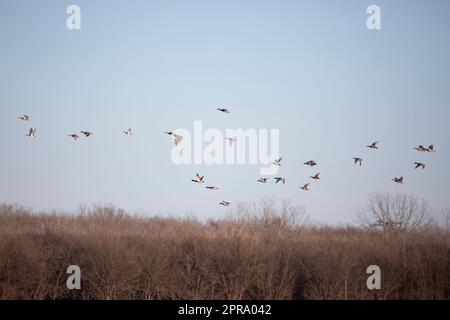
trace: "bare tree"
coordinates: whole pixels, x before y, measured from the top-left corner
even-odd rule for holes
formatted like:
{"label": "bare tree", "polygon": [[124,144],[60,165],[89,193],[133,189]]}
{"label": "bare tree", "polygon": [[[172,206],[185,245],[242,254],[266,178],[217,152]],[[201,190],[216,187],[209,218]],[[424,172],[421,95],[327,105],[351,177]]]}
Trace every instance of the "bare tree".
{"label": "bare tree", "polygon": [[403,194],[376,193],[369,196],[369,202],[365,211],[360,212],[358,217],[360,222],[364,227],[386,231],[403,230],[417,230],[425,228],[432,222],[428,204],[425,199],[418,199],[416,196]]}

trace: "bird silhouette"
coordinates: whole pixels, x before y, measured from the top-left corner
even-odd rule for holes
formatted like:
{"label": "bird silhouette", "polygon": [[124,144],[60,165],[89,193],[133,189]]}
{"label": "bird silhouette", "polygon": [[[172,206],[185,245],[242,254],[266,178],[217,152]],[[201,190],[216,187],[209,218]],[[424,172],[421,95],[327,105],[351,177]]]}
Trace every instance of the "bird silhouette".
{"label": "bird silhouette", "polygon": [[208,187],[204,187],[206,188],[214,191],[219,190],[219,188],[215,186],[206,186]]}
{"label": "bird silhouette", "polygon": [[354,158],[353,159],[355,164],[359,164],[360,167],[362,164],[363,159],[361,158],[356,157]]}
{"label": "bird silhouette", "polygon": [[80,131],[81,134],[85,135],[85,137],[89,137],[89,136],[93,135],[93,133],[89,131]]}
{"label": "bird silhouette", "polygon": [[31,138],[33,138],[37,137],[36,132],[37,130],[34,128],[30,128],[27,134],[25,135]]}
{"label": "bird silhouette", "polygon": [[315,180],[320,180],[320,176],[319,178],[320,173],[320,172],[314,175],[315,176],[311,176],[309,177]]}
{"label": "bird silhouette", "polygon": [[226,207],[230,206],[231,203],[227,201],[223,200],[223,201],[219,203],[221,205]]}
{"label": "bird silhouette", "polygon": [[230,148],[233,144],[233,143],[237,141],[237,138],[235,137],[228,137],[224,139],[227,140],[228,140]]}
{"label": "bird silhouette", "polygon": [[283,182],[281,183],[285,184],[285,181],[286,179],[282,177],[276,177],[274,178],[276,181],[276,183]]}
{"label": "bird silhouette", "polygon": [[124,133],[126,135],[131,135],[129,136],[133,135],[132,129],[130,128],[127,129],[121,132]]}
{"label": "bird silhouette", "polygon": [[22,116],[18,116],[17,118],[23,121],[29,121],[30,117],[27,115],[20,115]]}
{"label": "bird silhouette", "polygon": [[298,187],[301,189],[305,191],[309,191],[310,190],[309,187],[310,183],[306,183],[305,185]]}
{"label": "bird silhouette", "polygon": [[316,161],[312,160],[310,160],[306,162],[303,164],[311,166],[312,167],[317,165]]}
{"label": "bird silhouette", "polygon": [[69,134],[68,136],[74,139],[75,142],[79,137],[77,134],[73,133],[74,134]]}
{"label": "bird silhouette", "polygon": [[428,152],[433,153],[435,152],[433,144],[431,144],[427,149]]}
{"label": "bird silhouette", "polygon": [[220,111],[224,113],[230,113],[231,111],[227,108],[219,108],[216,110]]}
{"label": "bird silhouette", "polygon": [[281,157],[278,159],[273,160],[272,164],[276,165],[277,166],[281,166],[281,162],[283,158],[284,157]]}
{"label": "bird silhouette", "polygon": [[371,144],[366,146],[367,147],[373,149],[378,149],[378,147],[379,141],[376,141]]}
{"label": "bird silhouette", "polygon": [[414,163],[415,165],[415,169],[417,169],[421,167],[422,169],[426,169],[425,168],[426,165],[423,163],[416,162]]}
{"label": "bird silhouette", "polygon": [[200,176],[197,172],[196,175],[195,179],[193,179],[190,181],[197,183],[202,183],[206,182],[204,180],[204,176]]}
{"label": "bird silhouette", "polygon": [[419,147],[412,148],[420,152],[424,152],[429,150],[422,145],[417,146]]}
{"label": "bird silhouette", "polygon": [[181,141],[182,143],[183,137],[179,135],[178,135],[173,132],[169,131],[170,132],[164,132],[173,138],[175,145],[178,145]]}
{"label": "bird silhouette", "polygon": [[261,183],[267,183],[268,179],[269,178],[259,178],[257,181]]}
{"label": "bird silhouette", "polygon": [[397,183],[402,184],[404,183],[403,178],[403,176],[399,177],[395,177],[391,180]]}

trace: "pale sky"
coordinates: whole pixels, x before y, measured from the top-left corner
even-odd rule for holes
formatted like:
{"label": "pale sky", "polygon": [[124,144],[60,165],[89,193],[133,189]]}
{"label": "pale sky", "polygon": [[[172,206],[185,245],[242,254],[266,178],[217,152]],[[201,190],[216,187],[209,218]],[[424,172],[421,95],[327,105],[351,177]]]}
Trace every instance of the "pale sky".
{"label": "pale sky", "polygon": [[[263,198],[290,199],[295,205],[304,206],[310,218],[325,223],[345,223],[354,221],[357,209],[365,204],[370,192],[402,192],[425,198],[435,210],[450,207],[450,148],[449,144],[450,94],[450,1],[360,1],[105,1],[34,1],[0,0],[0,202],[16,203],[37,209],[77,210],[80,204],[109,203],[133,212],[206,218],[222,217],[226,211],[218,202],[258,201]],[[170,160],[171,142],[162,132],[179,128],[193,129],[194,120],[202,120],[205,128],[279,129],[283,163],[279,175],[286,177],[286,185],[258,184],[260,166],[174,165]],[[375,3],[381,7],[382,30],[370,31],[366,28],[367,7]],[[66,27],[66,9],[71,3],[81,7],[81,30],[70,31]],[[208,183],[218,185],[222,190],[213,192],[191,182],[196,172],[204,174]],[[95,136],[74,142],[67,134],[90,129]],[[435,144],[436,154],[419,154],[413,146]],[[308,193],[297,187],[311,181],[308,177],[320,171],[322,180],[313,182]],[[38,138],[29,140],[24,134],[32,126],[38,129]],[[365,145],[380,139],[380,150],[368,150]],[[351,160],[355,155],[365,159],[363,167],[356,167]],[[219,113],[216,108],[227,105],[233,112],[229,115]],[[120,131],[129,127],[135,131],[134,137],[126,137]],[[302,164],[311,158],[320,164],[313,169]],[[29,114],[32,120],[25,124],[16,118],[22,114]],[[426,170],[413,170],[416,161],[427,163]],[[405,176],[405,185],[393,184],[391,178]]]}

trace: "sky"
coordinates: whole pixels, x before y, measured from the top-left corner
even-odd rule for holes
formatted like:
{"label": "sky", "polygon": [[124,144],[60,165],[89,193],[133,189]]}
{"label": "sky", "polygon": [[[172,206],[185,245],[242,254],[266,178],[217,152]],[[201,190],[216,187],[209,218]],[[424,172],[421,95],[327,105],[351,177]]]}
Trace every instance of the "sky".
{"label": "sky", "polygon": [[[426,199],[435,211],[450,207],[450,147],[449,143],[450,95],[450,1],[383,1],[379,0],[307,1],[114,1],[99,0],[45,1],[0,0],[0,202],[15,203],[38,210],[77,210],[80,205],[112,204],[133,212],[149,215],[192,216],[200,218],[220,218],[240,202],[254,202],[265,198],[290,199],[294,205],[303,207],[313,220],[331,224],[354,223],[357,210],[365,206],[372,192],[408,193]],[[256,183],[260,173],[259,165],[174,165],[170,157],[173,144],[163,132],[180,128],[191,130],[198,119],[205,128],[232,129],[279,129],[282,164],[279,175],[286,177],[286,185]],[[66,8],[73,3],[81,8],[81,30],[68,30]],[[368,30],[366,8],[374,3],[381,8],[381,30]],[[222,188],[215,192],[190,182],[196,172],[205,175],[207,182]],[[94,131],[94,136],[75,142],[66,135],[82,130]],[[322,180],[313,182],[308,193],[297,188],[320,170]],[[436,154],[419,154],[413,146],[435,144]],[[30,139],[24,135],[31,126],[37,128],[38,138]],[[380,141],[380,150],[370,150],[364,146],[376,140]],[[405,183],[401,186],[390,181],[395,176],[405,176]],[[356,156],[364,158],[363,167],[356,167],[351,160]],[[426,170],[413,170],[415,161],[427,163]],[[16,119],[22,113],[32,116],[28,124]],[[305,167],[304,162],[313,159],[319,163],[315,168]],[[233,202],[231,209],[217,205],[222,200]],[[130,138],[121,133],[130,126],[135,134]],[[228,106],[232,114],[219,113],[216,108]]]}

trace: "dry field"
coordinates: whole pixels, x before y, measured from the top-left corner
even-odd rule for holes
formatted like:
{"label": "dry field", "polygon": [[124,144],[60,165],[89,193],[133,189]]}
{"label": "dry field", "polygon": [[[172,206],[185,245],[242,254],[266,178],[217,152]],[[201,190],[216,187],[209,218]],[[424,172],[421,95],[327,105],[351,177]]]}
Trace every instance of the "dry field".
{"label": "dry field", "polygon": [[[353,227],[328,227],[311,224],[297,208],[291,208],[287,202],[276,207],[272,202],[238,208],[236,213],[225,219],[199,223],[196,219],[147,218],[131,215],[112,207],[98,207],[82,210],[76,214],[40,213],[10,205],[0,205],[0,299],[346,299],[450,299],[450,235],[443,229],[428,227],[417,231],[379,231]],[[68,265],[80,265],[82,276],[82,290],[68,290],[66,286]],[[368,290],[366,268],[373,264],[381,266],[382,290]]]}

